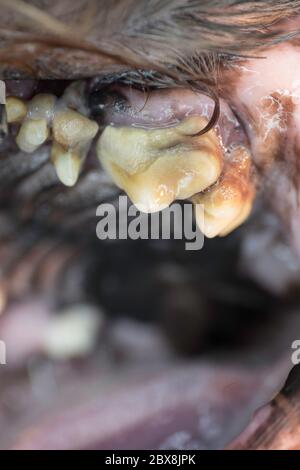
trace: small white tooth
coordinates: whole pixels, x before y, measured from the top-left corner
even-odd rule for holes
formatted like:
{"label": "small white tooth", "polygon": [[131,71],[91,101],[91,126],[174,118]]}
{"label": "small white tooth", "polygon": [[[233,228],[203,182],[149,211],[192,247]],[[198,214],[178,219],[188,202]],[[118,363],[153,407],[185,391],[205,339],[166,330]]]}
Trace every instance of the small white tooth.
{"label": "small white tooth", "polygon": [[41,145],[47,140],[49,133],[46,119],[38,119],[34,120],[30,119],[26,119],[22,124],[16,139],[17,144],[21,150],[27,153],[32,153]]}
{"label": "small white tooth", "polygon": [[60,181],[66,186],[74,186],[78,179],[83,161],[84,157],[83,150],[75,149],[66,149],[56,142],[54,142],[52,146],[51,153],[51,158],[56,170],[57,175]]}
{"label": "small white tooth", "polygon": [[219,178],[222,168],[222,151],[216,135],[213,130],[202,136],[191,136],[205,127],[207,121],[199,117],[193,117],[172,128],[161,129],[121,128],[107,126],[97,143],[97,156],[105,169],[120,188],[126,191],[133,203],[143,212],[154,212],[165,208],[176,199],[185,199],[213,184]]}
{"label": "small white tooth", "polygon": [[8,123],[12,123],[21,122],[25,117],[27,113],[27,107],[26,103],[22,100],[18,98],[14,97],[8,97],[6,100],[6,105],[5,105],[7,117],[7,121]]}
{"label": "small white tooth", "polygon": [[[228,206],[222,215],[219,208],[219,215],[215,215],[210,203],[206,200],[193,196],[192,200],[195,205],[195,211],[196,221],[199,228],[205,236],[209,238],[213,238],[221,234],[223,230],[225,231],[226,227],[230,224],[232,220],[236,219],[239,213],[239,209],[234,204],[232,207]],[[208,211],[211,210],[211,213]]]}
{"label": "small white tooth", "polygon": [[28,118],[35,119],[46,119],[48,124],[52,121],[53,117],[56,100],[55,96],[51,94],[36,94],[28,104]]}
{"label": "small white tooth", "polygon": [[86,143],[90,141],[94,138],[98,131],[99,126],[96,122],[91,120],[77,112],[69,109],[64,111],[57,111],[54,116],[53,123],[53,135],[56,142],[67,148],[73,148],[80,144]]}

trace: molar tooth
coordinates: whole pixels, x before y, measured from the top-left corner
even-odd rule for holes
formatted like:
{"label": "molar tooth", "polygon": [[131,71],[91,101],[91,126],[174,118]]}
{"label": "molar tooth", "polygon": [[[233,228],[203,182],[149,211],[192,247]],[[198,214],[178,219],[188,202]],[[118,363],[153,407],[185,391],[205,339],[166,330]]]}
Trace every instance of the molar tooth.
{"label": "molar tooth", "polygon": [[10,123],[21,122],[25,117],[27,113],[27,107],[26,103],[22,100],[18,98],[14,97],[8,97],[6,100],[6,105],[5,105],[7,117],[7,122]]}
{"label": "molar tooth", "polygon": [[37,120],[30,119],[26,119],[22,124],[16,139],[17,144],[21,150],[27,153],[32,153],[41,145],[47,140],[49,132],[47,126],[47,119],[35,119]]}
{"label": "molar tooth", "polygon": [[78,179],[84,156],[80,149],[70,149],[72,148],[67,149],[62,146],[58,143],[54,142],[52,146],[51,153],[51,158],[56,170],[57,175],[59,179],[64,185],[69,186],[74,186]]}
{"label": "molar tooth", "polygon": [[6,110],[4,105],[0,103],[0,144],[2,140],[8,133],[8,127]]}
{"label": "molar tooth", "polygon": [[227,226],[220,232],[220,236],[225,236],[227,235],[237,228],[247,219],[250,214],[252,208],[253,198],[253,193],[249,194],[249,195],[237,217]]}
{"label": "molar tooth", "polygon": [[53,123],[53,131],[54,139],[63,146],[67,148],[73,148],[80,144],[86,143],[92,140],[98,132],[98,124],[79,113],[70,109],[61,111],[57,111],[54,116]]}
{"label": "molar tooth", "polygon": [[[191,198],[194,204],[196,204],[195,210],[196,220],[200,229],[207,238],[212,238],[220,234],[231,222],[237,218],[241,210],[241,205],[243,204],[241,191],[235,181],[231,181],[224,178],[224,180],[217,184],[216,187],[210,189],[204,194],[200,194],[196,195]],[[203,205],[204,207],[204,218],[202,217]]]}
{"label": "molar tooth", "polygon": [[200,229],[208,238],[212,238],[216,236],[225,236],[241,224],[248,216],[251,210],[254,193],[254,188],[250,180],[250,153],[243,147],[237,147],[232,153],[230,161],[225,169],[224,174],[219,182],[202,194],[194,195],[191,199],[195,206],[195,210],[196,220]]}
{"label": "molar tooth", "polygon": [[193,117],[187,119],[176,127],[163,129],[119,128],[107,126],[97,143],[97,155],[103,166],[119,187],[126,191],[128,195],[137,207],[144,212],[154,212],[165,208],[176,199],[185,199],[213,184],[219,178],[222,168],[222,153],[218,139],[213,130],[202,136],[191,137],[206,125],[207,121],[199,117]]}

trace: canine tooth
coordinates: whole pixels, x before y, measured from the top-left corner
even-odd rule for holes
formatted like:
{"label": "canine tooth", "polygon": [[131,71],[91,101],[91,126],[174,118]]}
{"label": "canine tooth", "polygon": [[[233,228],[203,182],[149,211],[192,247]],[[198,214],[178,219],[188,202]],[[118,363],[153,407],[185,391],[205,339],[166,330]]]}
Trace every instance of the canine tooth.
{"label": "canine tooth", "polygon": [[195,210],[196,220],[200,229],[208,238],[212,238],[218,235],[223,236],[228,234],[242,223],[248,216],[251,210],[254,193],[254,189],[250,179],[250,154],[244,147],[238,147],[233,152],[229,162],[220,181],[210,188],[203,194],[194,195],[191,199],[195,205]]}
{"label": "canine tooth", "polygon": [[55,113],[53,121],[53,131],[54,139],[63,146],[67,148],[72,148],[78,145],[92,140],[95,136],[98,130],[98,124],[79,113],[70,109],[63,111],[59,111]]}
{"label": "canine tooth", "polygon": [[35,95],[32,99],[28,104],[28,117],[32,119],[46,119],[49,124],[53,117],[56,100],[56,96],[49,94],[42,94],[44,93]]}
{"label": "canine tooth", "polygon": [[17,144],[21,150],[27,153],[32,153],[41,145],[47,140],[49,132],[47,126],[47,119],[35,119],[37,120],[30,119],[26,119],[22,124],[16,139]]}
{"label": "canine tooth", "polygon": [[207,121],[199,117],[193,117],[187,119],[182,123],[172,128],[147,130],[139,128],[119,127],[107,126],[97,143],[97,155],[103,166],[118,186],[125,191],[137,207],[144,212],[154,212],[165,208],[175,199],[185,199],[213,184],[219,178],[222,168],[222,153],[217,136],[212,130],[202,136],[191,137],[206,125]]}
{"label": "canine tooth", "polygon": [[51,153],[51,158],[56,170],[57,175],[59,179],[64,185],[69,186],[74,186],[78,179],[82,163],[83,158],[78,149],[66,149],[58,143],[54,142],[52,146]]}
{"label": "canine tooth", "polygon": [[5,105],[7,117],[7,122],[10,123],[21,122],[25,117],[27,113],[27,106],[25,102],[18,98],[14,97],[8,97],[6,100],[6,105]]}
{"label": "canine tooth", "polygon": [[[237,218],[241,209],[241,203],[242,195],[235,181],[229,181],[225,178],[223,181],[216,185],[216,187],[207,191],[207,193],[193,196],[192,201],[196,206],[195,210],[196,220],[200,229],[208,238],[212,238],[220,234],[231,222]],[[204,207],[204,219],[202,216],[203,205]]]}

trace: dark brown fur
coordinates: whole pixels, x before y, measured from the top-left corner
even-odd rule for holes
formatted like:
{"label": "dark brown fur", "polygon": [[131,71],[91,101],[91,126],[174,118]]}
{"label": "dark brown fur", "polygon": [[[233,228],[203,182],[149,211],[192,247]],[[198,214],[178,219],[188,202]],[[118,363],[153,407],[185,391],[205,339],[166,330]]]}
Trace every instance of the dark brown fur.
{"label": "dark brown fur", "polygon": [[[1,11],[0,30],[1,44],[0,55],[3,66],[14,60],[20,64],[20,69],[27,69],[27,73],[47,78],[53,78],[46,63],[47,58],[55,57],[53,51],[59,52],[62,48],[73,57],[76,51],[78,64],[73,63],[74,75],[79,76],[94,75],[91,67],[87,67],[89,54],[95,70],[102,66],[113,68],[117,66],[133,69],[151,69],[170,78],[182,81],[196,80],[216,80],[219,62],[224,54],[247,54],[259,47],[292,36],[293,32],[287,33],[280,28],[280,21],[300,11],[300,0],[276,0],[253,1],[211,0],[104,0],[96,2],[92,0],[52,0],[29,1],[25,4],[36,5],[47,16],[41,25],[34,16],[21,14],[15,3],[0,0]],[[67,65],[65,70],[61,69],[62,78],[73,78]],[[54,17],[59,23],[57,28],[50,23]],[[80,62],[86,67],[84,71],[80,66]],[[53,69],[57,68],[53,62]]]}

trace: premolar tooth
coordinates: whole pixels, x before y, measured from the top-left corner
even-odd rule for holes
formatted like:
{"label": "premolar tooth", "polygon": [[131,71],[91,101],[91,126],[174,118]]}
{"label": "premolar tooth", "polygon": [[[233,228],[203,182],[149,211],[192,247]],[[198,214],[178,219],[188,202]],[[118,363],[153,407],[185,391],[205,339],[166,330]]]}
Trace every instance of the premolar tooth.
{"label": "premolar tooth", "polygon": [[27,113],[27,106],[25,102],[18,98],[12,97],[8,97],[6,100],[6,105],[5,105],[7,117],[7,121],[9,124],[12,123],[21,122],[25,117]]}
{"label": "premolar tooth", "polygon": [[41,145],[47,140],[49,132],[47,126],[47,119],[26,119],[22,124],[16,139],[17,144],[21,150],[27,153],[32,153]]}
{"label": "premolar tooth", "polygon": [[70,109],[66,110],[56,112],[53,121],[53,133],[55,141],[67,148],[73,148],[80,144],[86,143],[92,140],[98,132],[98,124],[79,113]]}
{"label": "premolar tooth", "polygon": [[56,170],[57,175],[59,179],[64,185],[69,186],[74,186],[78,179],[81,167],[84,157],[85,151],[78,149],[66,149],[58,143],[54,142],[52,146],[51,154],[51,158]]}
{"label": "premolar tooth", "polygon": [[254,195],[254,188],[250,180],[250,153],[243,147],[237,147],[232,153],[231,157],[219,182],[202,194],[194,195],[191,199],[195,205],[195,210],[196,220],[200,229],[208,238],[212,238],[218,235],[223,236],[228,234],[238,226],[246,219],[250,212]]}
{"label": "premolar tooth", "polygon": [[110,126],[106,127],[97,144],[97,154],[103,166],[120,188],[124,189],[137,207],[144,212],[155,212],[166,207],[176,199],[185,199],[213,184],[219,178],[222,168],[222,152],[217,136],[212,130],[202,136],[191,137],[207,125],[206,119],[196,116],[187,119],[180,124],[172,128],[160,129],[120,128]]}

